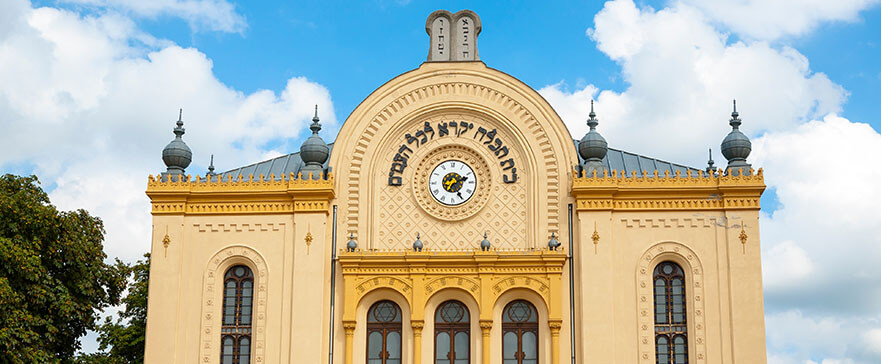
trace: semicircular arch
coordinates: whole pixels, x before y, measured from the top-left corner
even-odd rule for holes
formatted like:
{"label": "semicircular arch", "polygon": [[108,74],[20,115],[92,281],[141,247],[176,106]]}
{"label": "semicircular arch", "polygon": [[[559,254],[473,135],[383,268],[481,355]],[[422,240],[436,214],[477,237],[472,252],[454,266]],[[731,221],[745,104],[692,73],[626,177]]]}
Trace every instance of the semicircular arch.
{"label": "semicircular arch", "polygon": [[459,107],[488,116],[502,124],[522,148],[526,159],[523,166],[537,182],[529,184],[529,193],[535,197],[535,206],[529,209],[530,225],[535,227],[528,237],[531,242],[540,244],[552,230],[564,235],[565,224],[561,222],[560,211],[565,211],[569,171],[578,161],[572,137],[560,118],[547,101],[533,89],[511,76],[486,66],[480,62],[460,63],[425,63],[418,69],[403,74],[391,80],[370,94],[352,113],[341,128],[330,158],[330,165],[338,171],[346,171],[345,175],[338,173],[336,177],[337,203],[343,207],[341,211],[344,227],[342,234],[355,234],[364,240],[375,241],[372,218],[368,203],[376,194],[374,181],[370,178],[378,168],[379,154],[388,150],[388,137],[400,134],[400,128],[418,115],[439,108]]}

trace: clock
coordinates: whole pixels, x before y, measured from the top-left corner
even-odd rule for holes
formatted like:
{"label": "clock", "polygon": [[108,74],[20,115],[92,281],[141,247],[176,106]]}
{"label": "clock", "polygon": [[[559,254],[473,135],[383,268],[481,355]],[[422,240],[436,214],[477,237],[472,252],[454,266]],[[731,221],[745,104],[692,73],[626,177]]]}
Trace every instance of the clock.
{"label": "clock", "polygon": [[487,204],[495,184],[487,159],[483,157],[473,149],[460,144],[449,144],[440,146],[430,151],[415,163],[415,168],[412,178],[412,190],[417,205],[430,215],[436,218],[447,221],[457,221],[466,219],[475,215]]}
{"label": "clock", "polygon": [[474,194],[477,188],[477,176],[472,168],[466,163],[460,160],[451,159],[446,160],[435,166],[430,175],[428,181],[428,188],[432,196],[438,202],[447,206],[458,206],[468,201]]}

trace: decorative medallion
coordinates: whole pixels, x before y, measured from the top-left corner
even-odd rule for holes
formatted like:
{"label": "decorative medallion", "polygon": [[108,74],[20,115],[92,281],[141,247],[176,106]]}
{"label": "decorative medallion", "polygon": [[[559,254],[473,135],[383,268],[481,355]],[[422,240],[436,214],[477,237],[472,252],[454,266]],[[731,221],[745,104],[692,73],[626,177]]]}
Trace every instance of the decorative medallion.
{"label": "decorative medallion", "polygon": [[471,149],[460,145],[446,145],[438,148],[428,153],[419,163],[413,176],[413,191],[418,205],[431,215],[437,218],[450,221],[462,220],[477,214],[485,205],[489,198],[492,181],[489,167],[486,161]]}

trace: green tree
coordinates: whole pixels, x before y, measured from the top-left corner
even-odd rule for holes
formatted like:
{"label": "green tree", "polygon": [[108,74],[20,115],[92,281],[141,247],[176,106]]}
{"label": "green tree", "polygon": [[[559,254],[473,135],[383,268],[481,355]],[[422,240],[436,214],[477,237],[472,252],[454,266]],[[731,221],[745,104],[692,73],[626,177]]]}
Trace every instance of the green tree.
{"label": "green tree", "polygon": [[104,230],[102,221],[83,210],[65,212],[57,210],[50,202],[35,176],[23,177],[7,174],[0,177],[0,363],[70,363],[80,346],[79,339],[89,329],[95,329],[99,312],[108,306],[118,304],[120,295],[125,286],[125,272],[116,265],[104,263],[103,240]]}
{"label": "green tree", "polygon": [[108,317],[103,324],[99,325],[97,330],[99,334],[98,341],[101,352],[79,356],[78,363],[90,364],[144,363],[144,347],[146,326],[148,285],[150,258],[149,253],[144,255],[145,259],[130,266],[119,264],[120,269],[133,276],[129,284],[126,296],[121,300],[125,308],[118,313],[118,317],[115,321]]}

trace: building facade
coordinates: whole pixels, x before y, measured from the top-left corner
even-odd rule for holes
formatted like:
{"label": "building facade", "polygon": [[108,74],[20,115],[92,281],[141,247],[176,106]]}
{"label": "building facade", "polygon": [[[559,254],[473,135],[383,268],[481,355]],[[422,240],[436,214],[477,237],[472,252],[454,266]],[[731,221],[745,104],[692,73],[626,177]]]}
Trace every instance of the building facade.
{"label": "building facade", "polygon": [[526,84],[481,62],[476,48],[481,22],[472,11],[437,11],[428,18],[425,26],[431,40],[428,61],[377,88],[349,115],[332,145],[322,141],[317,108],[311,135],[298,152],[217,174],[193,177],[183,174],[191,159],[181,119],[163,156],[169,171],[148,179],[147,192],[152,204],[153,230],[146,346],[146,363],[328,363],[332,364],[469,363],[528,364],[553,363],[766,363],[759,230],[759,199],[765,187],[761,170],[753,171],[745,160],[750,151],[749,141],[739,130],[739,114],[731,114],[732,132],[723,140],[722,151],[729,163],[724,170],[690,168],[607,147],[593,112],[587,116],[591,131],[575,141],[550,104]]}

